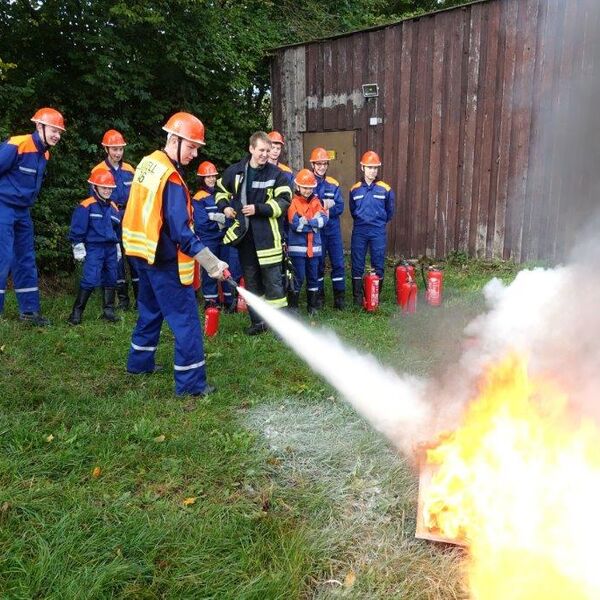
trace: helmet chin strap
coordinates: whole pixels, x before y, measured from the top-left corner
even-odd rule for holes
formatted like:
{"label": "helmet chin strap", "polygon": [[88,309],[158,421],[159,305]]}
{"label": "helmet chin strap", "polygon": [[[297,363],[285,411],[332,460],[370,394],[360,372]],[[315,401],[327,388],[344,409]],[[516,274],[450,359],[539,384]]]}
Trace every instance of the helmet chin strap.
{"label": "helmet chin strap", "polygon": [[178,167],[181,166],[181,148],[183,139],[180,137],[178,137],[177,156],[177,163]]}
{"label": "helmet chin strap", "polygon": [[45,146],[48,147],[49,147],[46,136],[46,124],[44,123],[40,123],[42,127],[43,141]]}

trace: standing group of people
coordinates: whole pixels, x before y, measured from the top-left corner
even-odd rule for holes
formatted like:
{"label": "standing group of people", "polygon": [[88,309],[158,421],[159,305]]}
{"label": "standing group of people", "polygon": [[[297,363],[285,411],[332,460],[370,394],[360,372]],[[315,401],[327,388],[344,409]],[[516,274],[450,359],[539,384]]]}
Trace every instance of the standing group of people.
{"label": "standing group of people", "polygon": [[[194,291],[201,277],[205,308],[220,299],[217,284],[220,279],[225,310],[235,311],[234,291],[227,282],[244,277],[246,288],[276,308],[298,309],[301,288],[306,280],[308,313],[313,314],[323,305],[325,260],[329,255],[335,309],[345,308],[345,280],[344,253],[340,221],[344,202],[339,183],[327,174],[330,158],[325,148],[315,148],[310,155],[310,167],[295,173],[279,160],[285,142],[280,132],[256,132],[250,137],[248,155],[219,174],[214,164],[204,160],[197,169],[199,189],[192,198],[183,177],[184,170],[196,157],[205,140],[204,124],[194,115],[182,112],[172,115],[163,127],[167,134],[164,148],[144,157],[135,169],[123,160],[126,142],[120,131],[108,130],[101,141],[107,157],[92,169],[88,179],[90,195],[74,209],[69,237],[75,260],[83,262],[83,272],[69,323],[78,326],[90,295],[97,286],[102,288],[103,318],[114,322],[116,299],[124,310],[130,307],[127,278],[129,272],[138,316],[128,355],[127,370],[133,374],[153,373],[161,368],[154,361],[162,324],[166,320],[175,337],[174,377],[177,395],[201,396],[215,391],[206,378],[201,326]],[[8,274],[12,274],[21,319],[40,326],[49,324],[41,314],[30,209],[39,193],[51,147],[57,143],[65,129],[63,115],[51,108],[43,108],[31,118],[37,127],[33,134],[13,137],[0,145],[0,315],[3,309]],[[350,189],[349,207],[354,220],[351,249],[353,296],[356,305],[362,302],[362,283],[367,249],[376,272],[383,281],[387,223],[393,218],[394,196],[390,186],[376,178],[381,162],[375,152],[367,151],[361,159],[362,179]],[[249,309],[251,323],[247,333],[254,336],[268,329],[256,311]],[[294,268],[290,286],[284,266],[290,262]]]}

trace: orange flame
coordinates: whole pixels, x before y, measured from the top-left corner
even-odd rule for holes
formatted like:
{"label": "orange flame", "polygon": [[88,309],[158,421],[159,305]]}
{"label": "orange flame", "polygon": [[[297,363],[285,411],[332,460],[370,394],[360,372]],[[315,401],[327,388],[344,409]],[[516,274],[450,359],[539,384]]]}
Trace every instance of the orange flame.
{"label": "orange flame", "polygon": [[467,408],[461,428],[442,438],[437,446],[427,451],[427,463],[435,466],[436,471],[426,492],[423,509],[425,527],[447,538],[466,541],[469,547],[469,585],[472,598],[482,600],[576,600],[600,598],[600,573],[596,546],[600,536],[597,514],[600,510],[600,432],[590,421],[574,422],[568,413],[567,397],[552,381],[528,377],[526,359],[512,355],[486,373],[479,398]]}

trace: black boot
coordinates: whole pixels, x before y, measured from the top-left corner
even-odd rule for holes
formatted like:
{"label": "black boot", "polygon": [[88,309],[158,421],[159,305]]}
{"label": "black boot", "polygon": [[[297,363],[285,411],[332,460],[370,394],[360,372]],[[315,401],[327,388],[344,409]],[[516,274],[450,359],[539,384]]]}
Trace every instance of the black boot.
{"label": "black boot", "polygon": [[343,310],[345,307],[345,290],[333,290],[334,297],[333,308],[339,310]]}
{"label": "black boot", "polygon": [[307,312],[309,316],[315,316],[318,314],[319,304],[319,291],[307,291]]}
{"label": "black boot", "polygon": [[363,303],[363,285],[362,278],[353,278],[352,280],[353,296],[353,300],[354,306],[362,307]]}
{"label": "black boot", "polygon": [[80,288],[77,296],[70,317],[69,315],[68,323],[72,325],[79,325],[81,322],[83,313],[87,303],[93,291],[94,290],[82,289]]}
{"label": "black boot", "polygon": [[320,309],[324,307],[325,303],[325,294],[324,283],[322,288],[318,290],[316,298],[317,298],[316,302],[317,302],[316,308]]}
{"label": "black boot", "polygon": [[138,307],[138,301],[137,303],[138,296],[139,284],[139,280],[132,280],[132,287],[134,298],[134,303],[133,307],[136,311]]}
{"label": "black boot", "polygon": [[382,276],[379,280],[378,295],[378,304],[381,304],[381,299],[383,287],[383,284],[384,280]]}
{"label": "black boot", "polygon": [[299,292],[289,291],[287,297],[289,313],[290,312],[294,314],[298,314],[299,310]]}
{"label": "black boot", "polygon": [[115,288],[103,288],[103,311],[102,318],[110,322],[118,322],[119,318],[115,314],[114,309],[116,292]]}
{"label": "black boot", "polygon": [[122,282],[117,285],[118,308],[125,311],[130,309],[130,301],[128,293],[128,286],[127,282]]}

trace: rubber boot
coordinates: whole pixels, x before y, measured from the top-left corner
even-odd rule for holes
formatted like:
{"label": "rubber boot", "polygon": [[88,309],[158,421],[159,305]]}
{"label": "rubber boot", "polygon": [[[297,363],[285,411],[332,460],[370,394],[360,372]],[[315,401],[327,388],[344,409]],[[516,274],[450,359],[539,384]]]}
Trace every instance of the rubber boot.
{"label": "rubber boot", "polygon": [[318,290],[317,295],[317,304],[316,308],[320,309],[324,307],[325,303],[325,294],[324,283],[322,288]]}
{"label": "rubber boot", "polygon": [[363,285],[362,278],[358,279],[352,278],[353,298],[353,302],[354,306],[362,307],[363,303]]}
{"label": "rubber boot", "polygon": [[103,288],[103,311],[102,318],[110,322],[118,322],[119,318],[115,314],[114,310],[115,304],[115,300],[116,292],[115,288]]}
{"label": "rubber boot", "polygon": [[139,283],[138,281],[132,280],[132,287],[134,299],[134,303],[133,307],[136,311],[138,307],[138,303],[137,301],[138,297]]}
{"label": "rubber boot", "polygon": [[334,297],[333,308],[339,310],[344,310],[345,306],[345,290],[333,290]]}
{"label": "rubber boot", "polygon": [[381,305],[381,300],[384,280],[382,276],[379,280],[378,297],[378,304]]}
{"label": "rubber boot", "polygon": [[307,312],[309,316],[315,316],[318,314],[319,304],[319,291],[307,291]]}
{"label": "rubber boot", "polygon": [[82,289],[80,288],[73,307],[71,314],[68,319],[68,323],[72,325],[79,325],[81,322],[83,313],[87,303],[93,291],[88,289]]}
{"label": "rubber boot", "polygon": [[299,292],[289,291],[287,297],[288,305],[288,311],[294,314],[299,314]]}
{"label": "rubber boot", "polygon": [[126,281],[117,285],[117,290],[118,304],[118,308],[125,311],[129,310],[130,306],[130,301],[128,293],[128,285]]}

